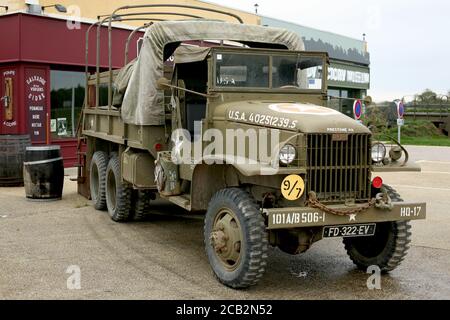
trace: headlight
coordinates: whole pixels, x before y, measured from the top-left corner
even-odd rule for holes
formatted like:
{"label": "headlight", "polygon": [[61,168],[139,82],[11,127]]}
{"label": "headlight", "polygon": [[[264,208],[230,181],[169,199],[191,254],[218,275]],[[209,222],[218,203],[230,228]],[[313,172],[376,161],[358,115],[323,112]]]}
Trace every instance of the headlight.
{"label": "headlight", "polygon": [[379,163],[383,161],[385,159],[386,155],[386,148],[384,144],[380,143],[374,143],[371,150],[371,156],[373,161],[377,163]]}
{"label": "headlight", "polygon": [[289,144],[287,144],[281,148],[279,155],[279,160],[282,165],[288,165],[292,163],[296,158],[296,150],[294,146]]}

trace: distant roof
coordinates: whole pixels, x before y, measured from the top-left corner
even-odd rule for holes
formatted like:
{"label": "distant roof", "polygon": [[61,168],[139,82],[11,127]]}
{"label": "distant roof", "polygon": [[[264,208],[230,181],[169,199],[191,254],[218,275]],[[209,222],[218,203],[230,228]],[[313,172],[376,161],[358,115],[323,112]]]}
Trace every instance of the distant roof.
{"label": "distant roof", "polygon": [[370,54],[366,50],[366,45],[365,41],[353,38],[328,31],[324,31],[295,23],[269,17],[261,16],[261,24],[273,27],[284,28],[298,34],[303,39],[307,51],[325,51],[329,53],[330,58],[352,62],[365,65],[370,65]]}

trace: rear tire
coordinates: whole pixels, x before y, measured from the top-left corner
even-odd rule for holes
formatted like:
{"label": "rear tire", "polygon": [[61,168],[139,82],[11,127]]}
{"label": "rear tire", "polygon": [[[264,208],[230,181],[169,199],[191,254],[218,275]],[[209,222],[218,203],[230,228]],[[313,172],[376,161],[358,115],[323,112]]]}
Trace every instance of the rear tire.
{"label": "rear tire", "polygon": [[214,195],[209,204],[205,219],[204,234],[205,250],[212,269],[217,279],[226,286],[237,289],[244,288],[254,285],[258,282],[265,272],[268,246],[268,236],[262,215],[253,198],[247,193],[241,189],[234,188],[220,190]]}
{"label": "rear tire", "polygon": [[109,161],[108,166],[106,172],[106,201],[109,215],[113,221],[119,222],[123,222],[128,220],[130,216],[132,187],[122,183],[120,166],[120,162],[118,156],[113,156]]}
{"label": "rear tire", "polygon": [[90,170],[90,193],[94,208],[98,210],[106,210],[106,172],[109,159],[108,155],[102,151],[96,151],[91,159]]}
{"label": "rear tire", "polygon": [[150,202],[152,198],[152,192],[147,190],[134,190],[133,195],[134,201],[134,206],[133,219],[136,220],[143,220],[150,208]]}
{"label": "rear tire", "polygon": [[[404,259],[409,249],[411,240],[411,228],[410,221],[395,221],[393,222],[378,223],[376,229],[376,233],[374,237],[360,238],[345,238],[343,240],[347,253],[356,266],[363,271],[367,271],[368,267],[375,265],[379,267],[383,273],[391,272],[398,267]],[[391,187],[386,185],[382,187],[389,195],[393,202],[402,202],[400,195]]]}

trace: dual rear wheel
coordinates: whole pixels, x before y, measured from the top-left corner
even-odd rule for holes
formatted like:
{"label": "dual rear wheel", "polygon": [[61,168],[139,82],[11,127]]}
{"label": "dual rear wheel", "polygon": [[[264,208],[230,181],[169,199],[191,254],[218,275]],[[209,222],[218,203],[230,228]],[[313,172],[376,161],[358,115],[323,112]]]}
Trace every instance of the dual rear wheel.
{"label": "dual rear wheel", "polygon": [[123,183],[121,178],[120,161],[117,153],[112,153],[110,158],[106,152],[100,151],[96,151],[92,158],[90,168],[90,186],[91,196],[94,207],[98,210],[107,210],[112,220],[118,222],[123,222],[133,219],[142,219],[145,213],[148,209],[148,205],[151,195],[148,191],[144,191],[134,190],[130,185]]}

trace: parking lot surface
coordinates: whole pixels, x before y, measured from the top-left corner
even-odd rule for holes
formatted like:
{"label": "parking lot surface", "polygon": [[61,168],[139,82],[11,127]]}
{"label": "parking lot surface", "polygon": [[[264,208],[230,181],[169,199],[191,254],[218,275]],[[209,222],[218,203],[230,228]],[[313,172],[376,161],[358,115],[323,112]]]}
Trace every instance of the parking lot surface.
{"label": "parking lot surface", "polygon": [[[420,147],[409,147],[412,159],[422,166],[422,173],[391,173],[382,175],[385,182],[397,189],[406,201],[428,202],[428,217],[426,221],[413,222],[412,246],[406,259],[398,269],[381,279],[381,290],[368,290],[366,283],[369,275],[357,270],[347,256],[340,239],[324,240],[315,244],[306,254],[294,257],[284,254],[277,249],[270,249],[266,274],[258,285],[247,290],[237,291],[225,287],[215,280],[204,252],[203,241],[203,222],[200,217],[179,216],[186,212],[161,200],[153,202],[150,216],[145,221],[120,224],[112,222],[107,213],[94,210],[89,201],[77,194],[76,184],[67,177],[62,201],[43,203],[26,201],[23,188],[0,188],[0,299],[381,299],[450,299],[450,148]],[[74,267],[81,270],[81,289],[69,290],[66,284]]]}

